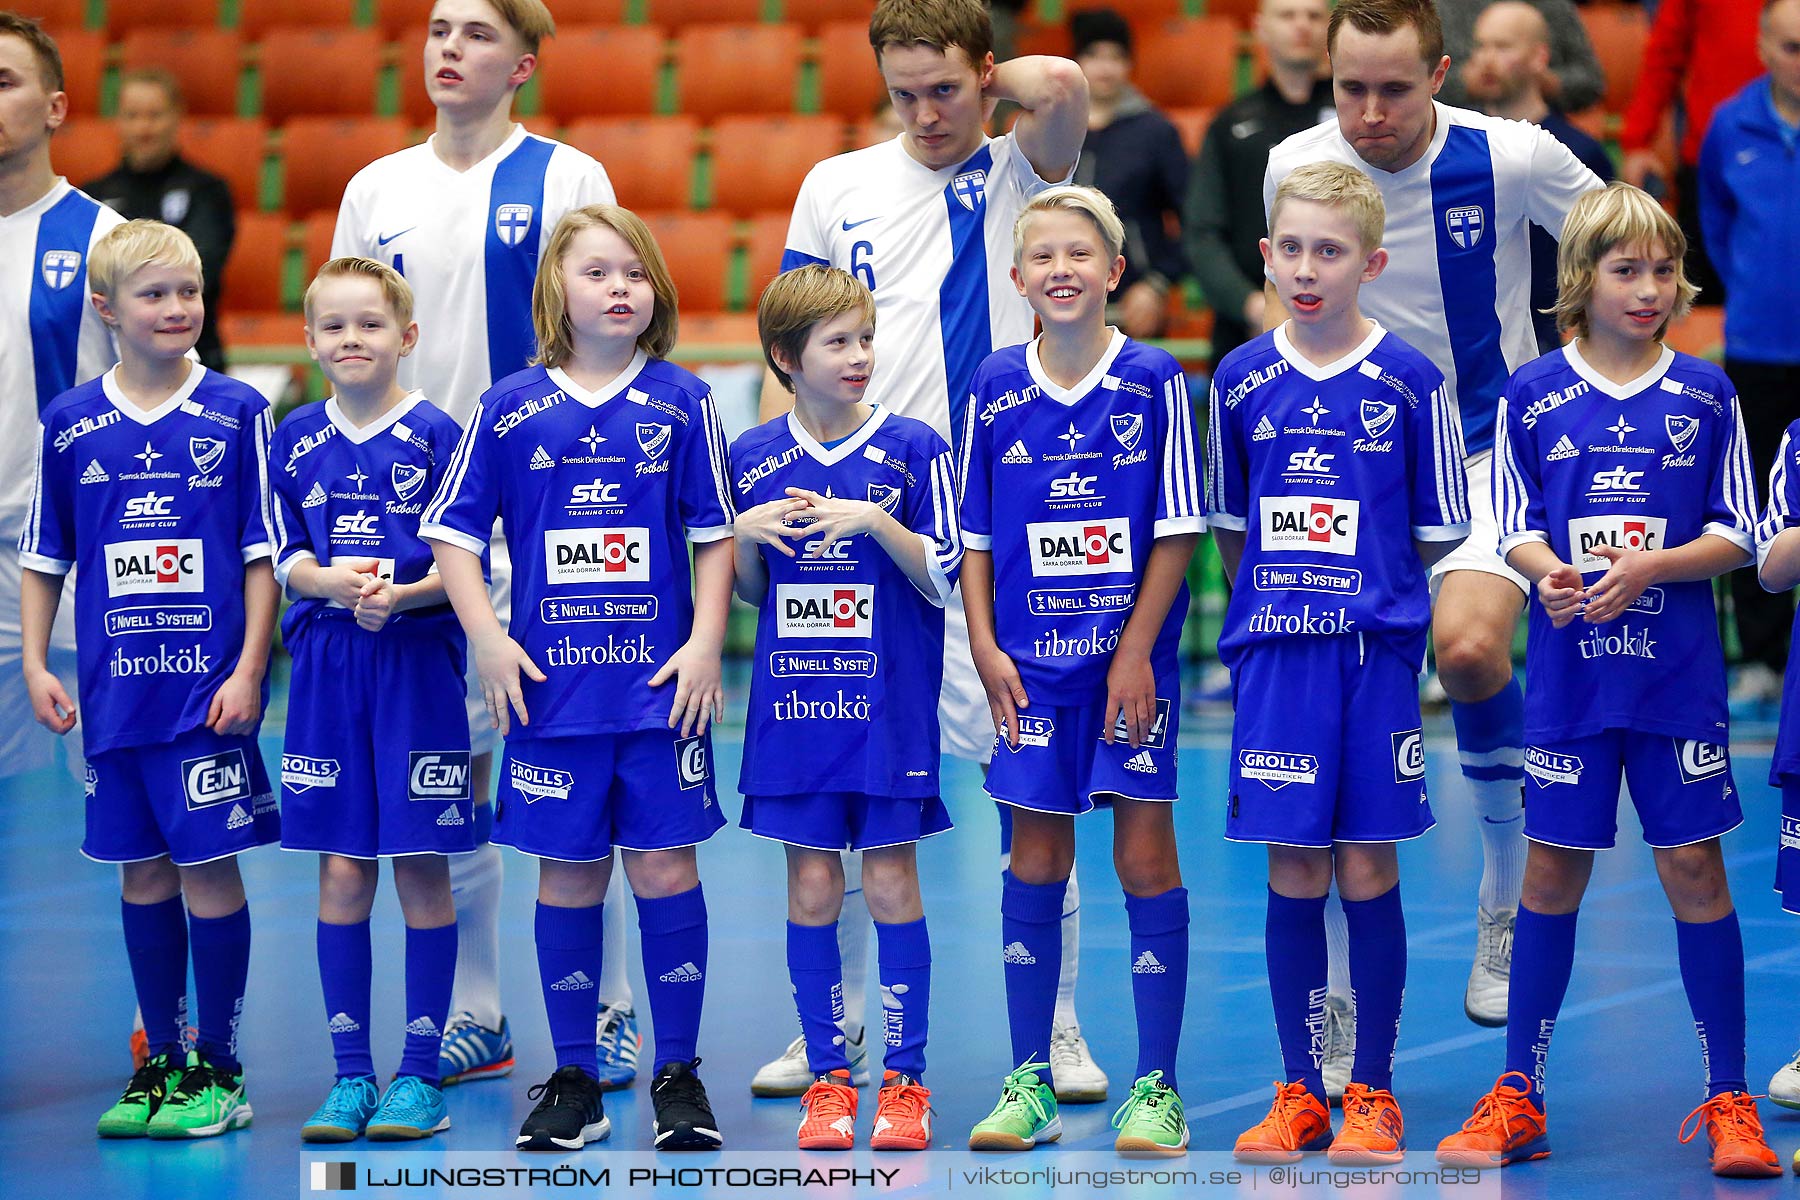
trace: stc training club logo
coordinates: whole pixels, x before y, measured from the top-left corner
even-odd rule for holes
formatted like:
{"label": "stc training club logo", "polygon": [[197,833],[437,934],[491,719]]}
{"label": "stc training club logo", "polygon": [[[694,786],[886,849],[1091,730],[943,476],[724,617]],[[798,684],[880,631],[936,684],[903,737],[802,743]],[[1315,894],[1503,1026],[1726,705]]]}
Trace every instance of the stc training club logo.
{"label": "stc training club logo", "polygon": [[1027,534],[1033,555],[1033,575],[1052,576],[1120,573],[1134,570],[1128,518],[1113,518],[1099,521],[1038,522],[1027,524]]}

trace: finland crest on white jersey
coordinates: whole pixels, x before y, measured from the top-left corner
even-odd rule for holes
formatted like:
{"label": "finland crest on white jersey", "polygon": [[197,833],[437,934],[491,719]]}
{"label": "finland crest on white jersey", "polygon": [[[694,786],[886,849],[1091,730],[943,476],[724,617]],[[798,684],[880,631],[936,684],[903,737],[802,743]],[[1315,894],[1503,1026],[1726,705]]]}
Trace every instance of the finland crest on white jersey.
{"label": "finland crest on white jersey", "polygon": [[1028,341],[1033,332],[1034,313],[1010,282],[1013,222],[1033,196],[1053,185],[1039,178],[1011,135],[990,139],[963,164],[933,171],[906,152],[903,135],[885,143],[827,159],[812,167],[796,200],[781,269],[813,264],[833,265],[850,272],[870,288],[876,300],[879,360],[865,400],[887,410],[925,422],[949,443],[958,429],[974,370],[996,348]]}
{"label": "finland crest on white jersey", "polygon": [[1361,311],[1426,355],[1446,377],[1451,398],[1459,408],[1467,452],[1472,456],[1492,449],[1495,411],[1510,373],[1538,356],[1530,309],[1530,222],[1558,234],[1576,198],[1604,184],[1552,135],[1533,123],[1500,119],[1436,103],[1436,131],[1421,160],[1396,173],[1369,167],[1344,138],[1334,120],[1287,138],[1271,152],[1264,182],[1265,216],[1281,180],[1299,166],[1319,161],[1343,163],[1360,169],[1376,182],[1388,210],[1383,244],[1391,256],[1386,271],[1361,289]]}
{"label": "finland crest on white jersey", "polygon": [[359,255],[386,262],[406,278],[413,289],[420,334],[417,351],[400,362],[400,383],[408,389],[419,389],[466,428],[482,392],[500,379],[524,369],[535,350],[530,296],[541,251],[558,221],[571,209],[616,199],[601,164],[567,145],[533,135],[517,124],[506,141],[483,161],[460,173],[439,160],[429,141],[377,160],[359,171],[346,188],[332,245],[332,256]]}

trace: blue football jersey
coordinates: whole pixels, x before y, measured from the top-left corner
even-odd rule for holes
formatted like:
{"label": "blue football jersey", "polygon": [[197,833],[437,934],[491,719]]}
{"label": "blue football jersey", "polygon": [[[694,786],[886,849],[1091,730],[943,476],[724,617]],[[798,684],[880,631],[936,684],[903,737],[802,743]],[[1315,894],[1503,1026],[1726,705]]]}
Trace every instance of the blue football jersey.
{"label": "blue football jersey", "polygon": [[253,388],[195,364],[182,388],[154,410],[142,410],[117,390],[115,369],[58,397],[43,414],[36,487],[20,544],[20,562],[29,569],[61,576],[76,568],[79,698],[88,754],[163,742],[204,725],[216,691],[236,668],[244,644],[244,566],[272,554],[266,466],[272,419],[266,402]]}
{"label": "blue football jersey", "polygon": [[[1755,519],[1753,470],[1734,387],[1716,365],[1665,349],[1652,370],[1626,385],[1613,384],[1580,358],[1578,343],[1541,357],[1515,373],[1507,385],[1497,423],[1493,496],[1503,556],[1530,539],[1545,542],[1592,585],[1611,564],[1592,549],[1602,543],[1621,550],[1674,548],[1709,533],[1752,551]],[[1533,741],[1567,740],[1619,728],[1718,743],[1727,730],[1725,672],[1711,579],[1650,586],[1617,620],[1596,626],[1577,620],[1557,631],[1539,604],[1531,603],[1527,659],[1526,736]]]}
{"label": "blue football jersey", "polygon": [[548,678],[544,684],[520,677],[533,737],[563,737],[664,727],[675,684],[651,690],[647,680],[690,636],[693,612],[688,543],[729,538],[732,514],[725,442],[709,387],[690,371],[639,354],[617,378],[590,393],[558,369],[533,367],[503,379],[486,392],[421,520],[420,535],[481,553],[497,514],[503,522],[513,562],[510,633]]}
{"label": "blue football jersey", "polygon": [[[346,418],[334,397],[292,411],[274,433],[270,462],[276,577],[285,586],[296,563],[310,560],[326,565],[345,560],[375,560],[377,575],[398,584],[415,584],[435,569],[431,547],[418,536],[419,523],[425,504],[434,494],[463,431],[452,419],[415,391],[381,418],[360,429]],[[290,641],[309,622],[321,616],[351,619],[351,611],[324,599],[295,597],[283,619],[283,636]],[[447,603],[395,614],[391,620],[408,625],[439,624],[460,639],[453,612]]]}
{"label": "blue football jersey", "polygon": [[[1769,501],[1757,529],[1757,550],[1759,571],[1775,539],[1785,530],[1800,526],[1800,435],[1800,420],[1795,420],[1785,432],[1769,478]],[[1785,780],[1800,778],[1800,662],[1792,662],[1784,674],[1779,725],[1770,772],[1771,783],[1778,785]],[[1795,625],[1800,627],[1800,610],[1796,610]]]}
{"label": "blue football jersey", "polygon": [[1357,348],[1329,366],[1316,366],[1295,350],[1283,326],[1235,349],[1217,367],[1210,396],[1206,501],[1211,525],[1245,532],[1245,546],[1218,647],[1222,661],[1233,665],[1247,648],[1264,639],[1358,634],[1383,640],[1406,662],[1422,663],[1430,614],[1427,573],[1412,542],[1458,540],[1468,535],[1470,518],[1460,425],[1440,372],[1422,353],[1377,325]]}
{"label": "blue football jersey", "polygon": [[960,567],[962,547],[955,509],[954,464],[948,445],[928,424],[878,408],[853,435],[828,449],[811,437],[790,412],[743,434],[730,449],[737,510],[784,498],[789,487],[877,503],[924,541],[935,590],[924,595],[872,537],[858,534],[822,549],[822,539],[794,541],[795,558],[760,546],[770,586],[759,614],[740,786],[746,796],[853,792],[900,798],[938,795],[939,729],[937,711],[942,672],[945,605]]}
{"label": "blue football jersey", "polygon": [[[1037,340],[996,351],[976,371],[959,452],[964,545],[993,553],[995,622],[998,646],[1013,659],[1031,702],[1074,706],[1104,695],[1106,671],[1131,611],[1152,544],[1157,537],[1197,533],[1205,528],[1190,406],[1183,371],[1172,356],[1117,334],[1088,377],[1066,390],[1047,378],[1038,359]],[[1184,583],[1154,643],[1151,660],[1158,677],[1176,671],[1178,639],[1189,601]]]}

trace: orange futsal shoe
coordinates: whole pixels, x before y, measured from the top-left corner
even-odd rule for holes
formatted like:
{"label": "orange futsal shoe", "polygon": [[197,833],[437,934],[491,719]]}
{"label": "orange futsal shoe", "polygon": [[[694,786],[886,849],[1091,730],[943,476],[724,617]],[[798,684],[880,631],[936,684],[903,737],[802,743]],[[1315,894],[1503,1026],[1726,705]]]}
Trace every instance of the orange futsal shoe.
{"label": "orange futsal shoe", "polygon": [[878,1093],[877,1107],[870,1143],[871,1150],[922,1151],[929,1147],[931,1131],[930,1091],[911,1077],[887,1070]]}
{"label": "orange futsal shoe", "polygon": [[1341,1103],[1344,1119],[1342,1128],[1328,1149],[1329,1161],[1341,1165],[1377,1165],[1401,1162],[1405,1153],[1404,1123],[1397,1101],[1390,1091],[1352,1082],[1347,1085]]}
{"label": "orange futsal shoe", "polygon": [[855,1121],[858,1104],[858,1092],[851,1083],[849,1071],[837,1070],[818,1077],[802,1097],[801,1105],[805,1114],[798,1130],[798,1148],[808,1150],[850,1150],[854,1145]]}
{"label": "orange futsal shoe", "polygon": [[1772,1177],[1784,1174],[1779,1160],[1767,1143],[1755,1103],[1757,1098],[1740,1090],[1714,1096],[1695,1109],[1682,1122],[1679,1138],[1684,1145],[1696,1137],[1703,1123],[1709,1141],[1712,1172],[1717,1176],[1751,1178]]}
{"label": "orange futsal shoe", "polygon": [[1329,1111],[1323,1102],[1307,1090],[1302,1081],[1276,1084],[1276,1099],[1264,1120],[1237,1138],[1233,1157],[1242,1162],[1275,1164],[1296,1162],[1303,1152],[1326,1150],[1333,1143]]}
{"label": "orange futsal shoe", "polygon": [[134,1072],[143,1068],[149,1060],[149,1049],[146,1030],[139,1028],[133,1031],[130,1037],[129,1046]]}
{"label": "orange futsal shoe", "polygon": [[[1489,1169],[1545,1157],[1550,1153],[1545,1112],[1529,1098],[1530,1080],[1520,1072],[1508,1072],[1497,1079],[1494,1088],[1477,1102],[1473,1113],[1458,1133],[1448,1136],[1438,1144],[1437,1160],[1444,1165]],[[1525,1086],[1517,1088],[1506,1081],[1515,1077]]]}

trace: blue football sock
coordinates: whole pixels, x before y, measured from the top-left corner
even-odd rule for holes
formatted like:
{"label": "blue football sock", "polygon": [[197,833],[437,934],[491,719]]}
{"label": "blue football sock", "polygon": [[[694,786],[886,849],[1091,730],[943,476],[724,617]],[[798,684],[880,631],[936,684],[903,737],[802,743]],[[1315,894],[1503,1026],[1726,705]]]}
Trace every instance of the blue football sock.
{"label": "blue football sock", "polygon": [[536,906],[535,939],[541,983],[557,1069],[574,1065],[597,1079],[598,1065],[595,1041],[596,994],[603,961],[602,904],[580,907],[556,907],[539,901]]}
{"label": "blue football sock", "polygon": [[159,903],[143,905],[120,901],[125,944],[138,1003],[152,1056],[164,1053],[179,1057],[188,969],[188,926],[182,898],[178,895]]}
{"label": "blue football sock", "polygon": [[1743,943],[1736,910],[1717,920],[1704,923],[1676,922],[1680,970],[1702,1049],[1708,1098],[1730,1091],[1747,1091],[1745,1037],[1745,973]]}
{"label": "blue football sock", "polygon": [[397,1074],[415,1076],[434,1085],[440,1081],[439,1055],[444,1027],[448,1018],[458,944],[458,927],[453,920],[449,925],[426,929],[407,927],[405,945],[405,992],[407,1021],[403,1054]]}
{"label": "blue football sock", "polygon": [[883,1012],[884,1068],[917,1079],[924,1077],[931,975],[930,941],[925,919],[904,923],[875,923],[878,945],[878,974]]}
{"label": "blue football sock", "polygon": [[695,1058],[704,997],[708,950],[708,913],[700,884],[693,888],[677,895],[655,899],[637,898],[642,957],[655,1034],[655,1071],[672,1062],[690,1062]]}
{"label": "blue football sock", "polygon": [[1131,979],[1138,1038],[1138,1078],[1160,1070],[1164,1084],[1178,1089],[1175,1070],[1188,976],[1189,914],[1187,889],[1178,887],[1150,897],[1124,895],[1130,933]]}
{"label": "blue football sock", "polygon": [[1451,709],[1462,772],[1471,783],[1507,781],[1516,791],[1524,785],[1522,755],[1524,720],[1524,705],[1521,687],[1515,675],[1493,696],[1475,703],[1452,703]]}
{"label": "blue football sock", "polygon": [[805,926],[787,922],[787,964],[802,1032],[805,1037],[809,1069],[816,1075],[849,1068],[841,1026],[844,1016],[842,963],[837,940],[837,922],[823,926]]}
{"label": "blue football sock", "polygon": [[[1023,883],[1008,870],[1003,878],[1002,923],[1004,977],[1014,1065],[1048,1060],[1057,988],[1061,967],[1061,919],[1067,880],[1043,884]],[[1048,1066],[1037,1073],[1048,1082],[1052,1075]]]}
{"label": "blue football sock", "polygon": [[339,925],[320,920],[317,924],[317,955],[328,1026],[339,1079],[374,1075],[370,1035],[372,971],[372,951],[369,920],[353,924]]}
{"label": "blue football sock", "polygon": [[1572,973],[1578,912],[1555,915],[1540,914],[1521,905],[1516,920],[1509,991],[1506,1060],[1506,1071],[1523,1073],[1532,1083],[1532,1099],[1543,1109],[1547,1055],[1556,1020]]}
{"label": "blue football sock", "polygon": [[1265,942],[1271,995],[1283,1063],[1284,1081],[1301,1081],[1324,1104],[1326,1095],[1322,1078],[1324,1009],[1327,992],[1328,956],[1324,925],[1326,897],[1296,898],[1281,896],[1270,887],[1268,891]]}
{"label": "blue football sock", "polygon": [[1342,901],[1348,928],[1350,971],[1356,1011],[1356,1039],[1351,1081],[1382,1090],[1392,1090],[1393,1062],[1407,973],[1408,958],[1404,915],[1398,883],[1384,894],[1366,901]]}
{"label": "blue football sock", "polygon": [[239,1026],[246,987],[251,943],[251,924],[247,903],[233,913],[217,918],[201,918],[189,913],[189,939],[193,961],[198,1012],[198,1046],[209,1062],[228,1073],[242,1070],[237,1058]]}

